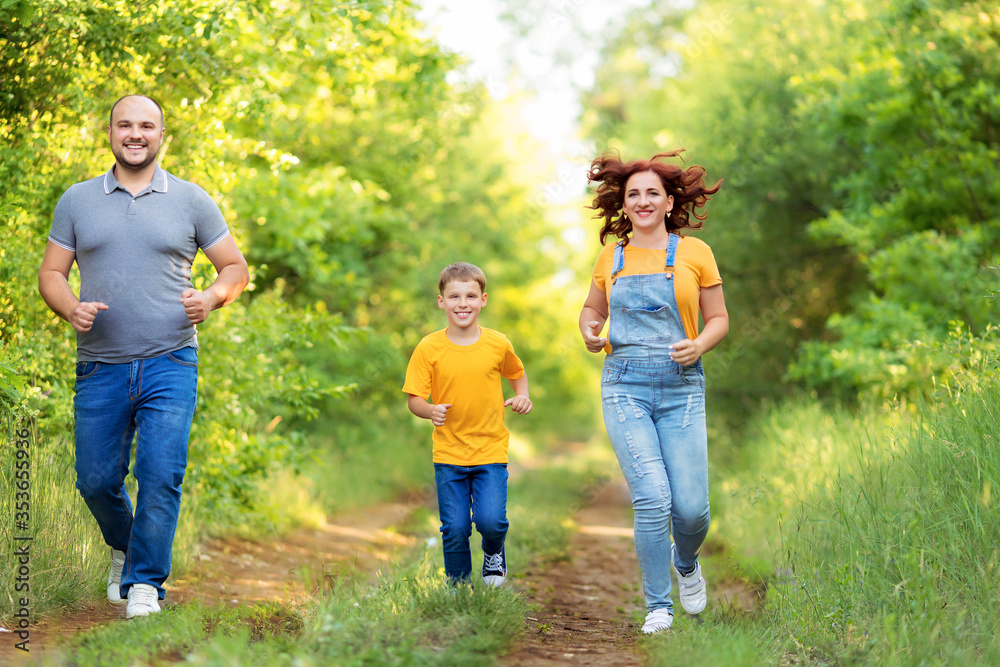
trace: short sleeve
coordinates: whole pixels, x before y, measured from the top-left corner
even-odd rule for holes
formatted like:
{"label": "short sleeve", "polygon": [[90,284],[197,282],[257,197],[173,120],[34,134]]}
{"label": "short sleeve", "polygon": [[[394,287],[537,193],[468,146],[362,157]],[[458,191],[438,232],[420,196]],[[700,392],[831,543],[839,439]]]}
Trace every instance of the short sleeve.
{"label": "short sleeve", "polygon": [[425,399],[430,396],[432,387],[432,378],[431,367],[425,352],[425,347],[422,341],[415,349],[408,363],[402,391]]}
{"label": "short sleeve", "polygon": [[608,283],[610,282],[615,245],[611,244],[603,247],[602,251],[600,252],[593,268],[592,277],[593,282],[599,289],[607,294],[608,290]]}
{"label": "short sleeve", "polygon": [[503,377],[509,380],[515,380],[520,378],[524,373],[524,368],[522,362],[515,353],[509,340],[505,340],[506,345],[504,357],[501,368],[501,373]]}
{"label": "short sleeve", "polygon": [[73,222],[71,198],[72,187],[62,195],[56,206],[53,217],[53,221],[49,235],[49,240],[67,250],[75,252],[76,248],[75,230]]}
{"label": "short sleeve", "polygon": [[703,288],[713,287],[722,283],[721,275],[713,253],[710,247],[706,244],[701,244],[703,251],[699,253],[699,286]]}
{"label": "short sleeve", "polygon": [[198,207],[198,213],[196,217],[195,238],[198,246],[203,249],[211,248],[229,234],[229,228],[221,211],[216,203],[207,192],[198,186],[194,186],[197,192],[196,199]]}

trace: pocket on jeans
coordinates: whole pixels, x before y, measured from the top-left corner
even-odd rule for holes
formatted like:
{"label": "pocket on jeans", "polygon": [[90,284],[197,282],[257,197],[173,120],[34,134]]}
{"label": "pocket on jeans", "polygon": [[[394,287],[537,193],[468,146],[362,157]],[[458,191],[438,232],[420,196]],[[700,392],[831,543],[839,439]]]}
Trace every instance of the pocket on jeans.
{"label": "pocket on jeans", "polygon": [[167,353],[167,357],[178,364],[189,367],[198,367],[198,360],[197,349],[193,347],[185,347]]}
{"label": "pocket on jeans", "polygon": [[76,366],[76,379],[81,380],[91,376],[100,368],[100,362],[88,361],[79,361]]}
{"label": "pocket on jeans", "polygon": [[696,363],[686,367],[681,367],[680,375],[685,384],[699,387],[703,389],[705,384],[704,371],[700,364]]}
{"label": "pocket on jeans", "polygon": [[624,374],[624,370],[620,367],[614,366],[608,366],[603,369],[602,376],[602,385],[607,386],[616,384],[620,382]]}

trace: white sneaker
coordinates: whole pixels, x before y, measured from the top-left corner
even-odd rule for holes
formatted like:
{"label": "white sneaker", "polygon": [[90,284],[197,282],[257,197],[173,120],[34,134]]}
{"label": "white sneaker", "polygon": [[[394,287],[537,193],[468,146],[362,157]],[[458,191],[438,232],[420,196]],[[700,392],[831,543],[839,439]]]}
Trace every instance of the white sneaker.
{"label": "white sneaker", "polygon": [[646,634],[651,634],[672,629],[673,615],[669,609],[657,609],[648,613],[641,631]]}
{"label": "white sneaker", "polygon": [[687,613],[694,615],[701,613],[705,609],[707,602],[707,588],[705,580],[702,575],[700,564],[696,563],[695,569],[687,575],[683,575],[673,563],[674,549],[672,544],[671,555],[671,563],[678,577],[679,595],[682,606]]}
{"label": "white sneaker", "polygon": [[109,573],[107,583],[107,598],[111,604],[118,606],[126,604],[127,600],[122,599],[120,595],[120,587],[125,559],[125,553],[112,548],[112,555]]}
{"label": "white sneaker", "polygon": [[147,584],[134,584],[130,589],[128,595],[128,605],[126,611],[126,618],[130,619],[135,617],[146,616],[160,611],[158,600],[158,592],[156,588]]}

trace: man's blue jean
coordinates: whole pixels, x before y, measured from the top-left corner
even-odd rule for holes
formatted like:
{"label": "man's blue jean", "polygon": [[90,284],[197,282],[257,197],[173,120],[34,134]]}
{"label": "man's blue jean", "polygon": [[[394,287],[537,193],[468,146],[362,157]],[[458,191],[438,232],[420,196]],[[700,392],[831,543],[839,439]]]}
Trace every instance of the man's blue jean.
{"label": "man's blue jean", "polygon": [[610,355],[606,360],[602,380],[602,399],[604,419],[615,453],[630,489],[634,512],[634,537],[648,611],[665,608],[672,609],[670,572],[671,530],[676,551],[674,564],[685,573],[694,568],[710,523],[704,373],[700,361],[687,368],[670,361],[619,360]]}
{"label": "man's blue jean", "polygon": [[[170,573],[173,541],[179,514],[182,483],[186,467],[189,435],[197,400],[198,358],[195,348],[187,347],[156,357],[119,364],[80,361],[76,368],[75,429],[77,488],[97,521],[107,545],[127,553],[121,587],[123,600],[133,584],[142,583],[157,587],[160,600],[165,597],[163,584]],[[125,479],[129,471],[133,435],[136,440],[136,458],[133,473],[138,483],[138,492],[134,511],[125,487]]]}
{"label": "man's blue jean", "polygon": [[471,536],[473,521],[482,537],[482,549],[486,554],[499,553],[503,547],[508,527],[506,511],[508,473],[506,464],[489,464],[465,467],[456,465],[434,463],[446,576],[453,581],[469,580],[472,570],[469,540]]}

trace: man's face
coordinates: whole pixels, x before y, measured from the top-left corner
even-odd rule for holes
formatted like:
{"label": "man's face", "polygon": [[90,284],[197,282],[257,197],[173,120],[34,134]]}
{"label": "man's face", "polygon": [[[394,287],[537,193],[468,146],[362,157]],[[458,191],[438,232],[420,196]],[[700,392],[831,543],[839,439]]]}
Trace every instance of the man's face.
{"label": "man's face", "polygon": [[127,171],[142,171],[155,161],[162,141],[164,131],[159,110],[151,100],[141,97],[127,97],[118,103],[112,114],[112,123],[109,129],[109,139],[112,152],[116,159],[117,164]]}

